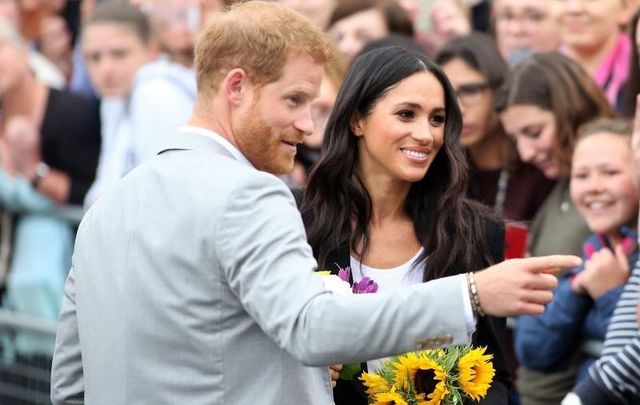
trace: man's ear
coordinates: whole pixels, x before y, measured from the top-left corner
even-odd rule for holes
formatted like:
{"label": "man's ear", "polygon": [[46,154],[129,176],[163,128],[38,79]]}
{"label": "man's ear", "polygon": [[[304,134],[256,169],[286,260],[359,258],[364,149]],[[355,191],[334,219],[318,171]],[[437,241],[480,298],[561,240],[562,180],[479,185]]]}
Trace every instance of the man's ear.
{"label": "man's ear", "polygon": [[224,93],[229,103],[234,106],[238,106],[242,104],[243,99],[247,97],[251,85],[248,79],[247,73],[241,68],[235,68],[228,72],[222,83]]}

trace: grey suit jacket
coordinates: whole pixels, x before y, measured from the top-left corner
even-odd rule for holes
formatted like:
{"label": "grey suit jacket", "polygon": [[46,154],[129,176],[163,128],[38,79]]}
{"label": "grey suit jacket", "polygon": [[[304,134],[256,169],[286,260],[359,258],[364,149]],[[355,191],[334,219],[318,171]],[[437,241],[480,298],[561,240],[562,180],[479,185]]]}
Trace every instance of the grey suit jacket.
{"label": "grey suit jacket", "polygon": [[237,161],[217,142],[199,134],[178,132],[166,149],[130,173],[88,211],[80,226],[61,313],[52,372],[52,399],[55,404],[255,404],[331,404],[332,396],[327,366],[331,364],[357,362],[426,347],[469,342],[463,308],[463,291],[459,277],[445,278],[408,288],[397,294],[337,295],[325,290],[322,277],[314,273],[315,264],[293,196],[280,179]]}

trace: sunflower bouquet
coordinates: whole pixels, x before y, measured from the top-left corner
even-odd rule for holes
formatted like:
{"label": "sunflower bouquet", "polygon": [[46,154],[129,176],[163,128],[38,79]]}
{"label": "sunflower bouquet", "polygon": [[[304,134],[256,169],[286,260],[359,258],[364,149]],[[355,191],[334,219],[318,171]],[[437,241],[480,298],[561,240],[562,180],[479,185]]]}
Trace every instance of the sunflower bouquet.
{"label": "sunflower bouquet", "polygon": [[373,374],[363,373],[360,378],[366,388],[370,404],[387,405],[450,405],[463,404],[465,397],[478,401],[485,396],[492,383],[495,372],[491,360],[493,356],[485,353],[486,347],[474,348],[470,345],[440,349],[412,352],[395,357],[385,362],[380,370]]}

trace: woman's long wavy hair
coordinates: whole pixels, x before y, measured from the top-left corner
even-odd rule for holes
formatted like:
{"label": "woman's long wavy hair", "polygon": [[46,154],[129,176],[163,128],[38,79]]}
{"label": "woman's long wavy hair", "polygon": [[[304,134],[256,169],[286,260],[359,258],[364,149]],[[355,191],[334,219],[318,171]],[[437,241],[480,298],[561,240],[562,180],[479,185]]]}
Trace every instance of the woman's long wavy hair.
{"label": "woman's long wavy hair", "polygon": [[423,179],[412,184],[405,203],[406,211],[413,222],[416,235],[425,251],[415,262],[420,263],[429,255],[429,263],[424,277],[425,281],[442,276],[447,269],[454,265],[466,270],[475,270],[491,261],[484,240],[484,219],[487,213],[478,205],[466,199],[468,166],[460,141],[462,119],[456,96],[446,76],[434,62],[422,54],[397,46],[377,49],[362,55],[353,63],[340,90],[333,110],[328,120],[321,157],[310,177],[303,201],[302,212],[308,220],[308,239],[321,268],[331,264],[325,262],[331,253],[347,245],[361,260],[366,256],[369,244],[369,228],[372,212],[371,198],[358,171],[359,151],[358,138],[354,135],[351,125],[356,117],[366,117],[371,114],[377,102],[403,80],[416,73],[428,72],[434,75],[443,87],[445,96],[445,117],[444,143]]}

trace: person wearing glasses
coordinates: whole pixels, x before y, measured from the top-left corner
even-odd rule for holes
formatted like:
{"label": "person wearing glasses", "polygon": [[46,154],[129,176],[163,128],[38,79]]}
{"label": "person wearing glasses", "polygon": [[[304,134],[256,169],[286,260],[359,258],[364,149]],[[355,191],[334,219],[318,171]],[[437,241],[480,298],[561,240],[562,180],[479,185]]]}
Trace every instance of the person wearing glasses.
{"label": "person wearing glasses", "polygon": [[471,166],[470,197],[492,208],[494,212],[514,221],[528,221],[532,219],[553,186],[553,181],[548,179],[534,166],[519,161],[512,142],[507,137],[494,108],[494,92],[501,85],[508,73],[508,69],[494,41],[487,35],[480,33],[473,33],[452,40],[441,50],[436,59],[447,75],[455,88],[463,115],[463,127],[461,141],[467,152]]}

